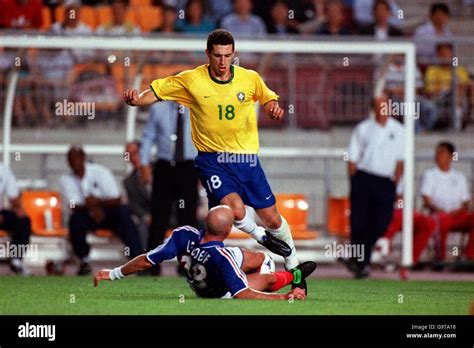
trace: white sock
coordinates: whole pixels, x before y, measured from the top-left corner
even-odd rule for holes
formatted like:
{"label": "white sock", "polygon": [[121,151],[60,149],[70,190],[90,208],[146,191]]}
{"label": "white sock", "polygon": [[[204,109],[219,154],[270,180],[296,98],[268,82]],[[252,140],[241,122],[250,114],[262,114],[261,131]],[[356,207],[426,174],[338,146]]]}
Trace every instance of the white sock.
{"label": "white sock", "polygon": [[260,274],[270,274],[275,272],[275,264],[273,260],[270,255],[266,254],[263,262],[260,268]]}
{"label": "white sock", "polygon": [[241,220],[235,220],[234,222],[234,226],[240,230],[249,234],[256,240],[258,241],[262,241],[262,239],[265,235],[265,230],[262,226],[257,226],[256,222],[254,221],[246,207],[246,213],[243,219]]}
{"label": "white sock", "polygon": [[11,264],[15,267],[21,268],[23,265],[22,259],[16,258],[12,258],[10,262],[11,262]]}
{"label": "white sock", "polygon": [[296,256],[296,251],[290,228],[285,218],[281,215],[282,222],[281,226],[277,229],[267,229],[273,236],[283,241],[288,244],[292,251],[291,252],[290,256],[285,258],[285,268],[288,270],[295,268],[299,263]]}

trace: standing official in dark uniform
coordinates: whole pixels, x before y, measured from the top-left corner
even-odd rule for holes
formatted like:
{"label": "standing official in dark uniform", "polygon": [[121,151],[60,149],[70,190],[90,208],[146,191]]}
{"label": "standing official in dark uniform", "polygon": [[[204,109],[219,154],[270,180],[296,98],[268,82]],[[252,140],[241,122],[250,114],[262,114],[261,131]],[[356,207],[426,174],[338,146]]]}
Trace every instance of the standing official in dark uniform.
{"label": "standing official in dark uniform", "polygon": [[[374,117],[371,117],[357,125],[352,134],[349,147],[349,171],[351,186],[350,198],[351,202],[351,215],[350,219],[351,231],[351,241],[354,246],[361,245],[364,251],[364,255],[348,255],[350,259],[349,264],[350,270],[354,272],[356,278],[366,278],[369,274],[369,266],[372,249],[378,238],[382,236],[389,225],[392,218],[393,206],[396,194],[396,186],[403,172],[404,138],[403,128],[401,124],[390,116],[390,110],[388,110],[388,96],[384,94],[375,98],[373,102]],[[353,248],[354,251],[360,248]]]}
{"label": "standing official in dark uniform", "polygon": [[[152,219],[149,233],[148,248],[150,250],[163,243],[166,231],[170,226],[170,219],[173,204],[176,204],[178,226],[186,225],[197,226],[196,211],[198,200],[198,178],[193,162],[194,158],[197,154],[191,139],[191,133],[189,109],[172,101],[165,101],[151,106],[150,116],[144,130],[141,142],[140,155],[142,163],[142,175],[145,181],[152,182],[152,201],[151,205]],[[154,166],[152,176],[150,163],[151,151],[154,145],[158,147],[157,160]],[[159,267],[152,268],[152,274],[159,275],[160,271]]]}

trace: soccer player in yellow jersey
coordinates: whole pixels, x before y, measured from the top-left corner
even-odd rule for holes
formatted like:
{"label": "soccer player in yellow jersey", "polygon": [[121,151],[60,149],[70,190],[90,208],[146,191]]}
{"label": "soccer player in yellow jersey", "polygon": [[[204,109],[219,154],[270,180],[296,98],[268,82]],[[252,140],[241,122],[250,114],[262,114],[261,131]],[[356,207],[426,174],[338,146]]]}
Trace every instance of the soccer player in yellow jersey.
{"label": "soccer player in yellow jersey", "polygon": [[[208,35],[206,54],[210,63],[172,76],[155,80],[151,84],[150,88],[140,93],[136,90],[125,90],[124,99],[127,104],[133,106],[146,106],[158,101],[173,100],[191,108],[191,117],[192,139],[198,151],[195,163],[201,181],[207,192],[210,207],[222,204],[231,207],[235,216],[235,227],[248,233],[261,244],[285,258],[285,267],[289,270],[294,270],[294,287],[307,288],[299,272],[294,244],[288,223],[278,212],[275,205],[276,201],[258,160],[259,143],[255,105],[256,101],[263,105],[265,112],[270,118],[280,120],[285,112],[278,104],[278,95],[267,87],[257,72],[233,65],[235,46],[233,37],[227,30],[217,29]],[[253,207],[266,228],[257,225],[248,207]]]}

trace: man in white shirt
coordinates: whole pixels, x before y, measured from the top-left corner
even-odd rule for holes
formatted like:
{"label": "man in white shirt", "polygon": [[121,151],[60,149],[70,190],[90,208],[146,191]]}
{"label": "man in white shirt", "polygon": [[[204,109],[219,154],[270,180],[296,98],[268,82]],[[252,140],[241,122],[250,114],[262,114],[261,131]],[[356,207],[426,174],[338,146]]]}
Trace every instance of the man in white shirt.
{"label": "man in white shirt", "polygon": [[449,142],[442,142],[437,145],[435,156],[436,166],[423,172],[421,191],[424,205],[433,215],[438,220],[439,232],[439,244],[438,257],[441,262],[446,258],[446,242],[448,232],[453,230],[470,232],[470,236],[468,244],[464,250],[464,257],[470,261],[474,261],[474,213],[469,212],[469,203],[471,199],[471,195],[468,182],[464,174],[452,168],[453,156],[455,152],[455,148],[453,144]]}
{"label": "man in white shirt", "polygon": [[430,59],[436,56],[436,44],[441,40],[448,41],[452,36],[452,34],[447,27],[447,23],[449,19],[450,13],[449,7],[444,3],[435,3],[431,5],[430,12],[430,20],[416,29],[414,37],[417,47],[417,53],[421,58]]}
{"label": "man in white shirt", "polygon": [[355,245],[362,245],[364,249],[364,257],[352,255],[348,264],[350,270],[354,272],[356,278],[366,278],[369,274],[369,264],[373,247],[377,240],[385,232],[391,221],[396,192],[396,186],[403,172],[404,134],[402,125],[391,117],[386,111],[389,100],[385,93],[373,99],[374,118],[370,117],[357,125],[352,134],[348,153],[351,188],[351,215],[350,219],[351,229],[351,243]]}
{"label": "man in white shirt", "polygon": [[123,242],[127,248],[124,253],[128,257],[132,258],[140,254],[143,250],[140,244],[137,228],[132,219],[128,207],[122,203],[119,187],[111,171],[102,165],[90,163],[86,163],[86,156],[82,148],[74,145],[68,152],[67,157],[72,172],[61,176],[60,183],[63,199],[71,209],[71,215],[69,221],[69,231],[74,252],[81,261],[78,273],[80,275],[86,275],[91,273],[89,258],[90,247],[86,241],[87,232],[99,229],[111,229]]}
{"label": "man in white shirt", "polygon": [[[20,250],[19,246],[28,244],[31,232],[31,224],[30,220],[26,215],[21,205],[20,192],[14,175],[10,168],[0,163],[0,230],[4,230],[11,235],[11,246],[17,247],[18,250]],[[22,275],[28,275],[29,271],[24,266],[22,260],[21,255],[16,255],[19,257],[11,258],[10,263],[10,268],[14,273]],[[10,209],[5,209],[3,205],[6,197],[9,201],[10,205]]]}

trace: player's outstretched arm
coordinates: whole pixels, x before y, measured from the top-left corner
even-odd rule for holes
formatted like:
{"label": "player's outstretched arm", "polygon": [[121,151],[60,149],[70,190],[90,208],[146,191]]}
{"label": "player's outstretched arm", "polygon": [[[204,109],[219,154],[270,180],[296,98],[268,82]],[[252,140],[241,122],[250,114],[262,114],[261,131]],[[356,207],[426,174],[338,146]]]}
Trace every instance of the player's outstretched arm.
{"label": "player's outstretched arm", "polygon": [[304,290],[299,288],[292,289],[291,291],[285,294],[267,293],[249,288],[243,291],[242,291],[235,296],[235,298],[240,299],[246,299],[269,300],[287,300],[291,298],[302,300],[306,299],[306,296]]}
{"label": "player's outstretched arm", "polygon": [[125,103],[131,106],[147,106],[159,101],[151,89],[147,89],[140,93],[135,89],[128,89],[123,92],[123,96]]}
{"label": "player's outstretched arm", "polygon": [[97,272],[94,277],[94,286],[97,287],[100,281],[105,280],[114,280],[123,278],[125,276],[132,274],[149,269],[153,266],[151,262],[146,258],[146,254],[143,254],[136,257],[128,262],[124,265],[111,270],[109,269],[104,269]]}

